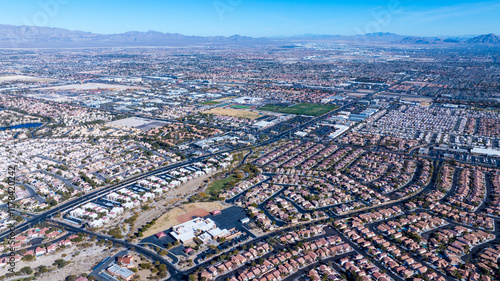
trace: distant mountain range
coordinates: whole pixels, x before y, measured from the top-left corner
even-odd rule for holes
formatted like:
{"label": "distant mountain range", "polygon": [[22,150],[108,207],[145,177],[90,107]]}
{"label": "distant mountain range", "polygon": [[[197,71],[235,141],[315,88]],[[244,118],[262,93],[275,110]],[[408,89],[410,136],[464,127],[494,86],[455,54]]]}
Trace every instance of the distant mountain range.
{"label": "distant mountain range", "polygon": [[459,37],[429,37],[403,36],[391,33],[371,33],[364,36],[379,38],[388,41],[392,43],[415,44],[440,44],[444,43],[453,44],[500,44],[500,37],[492,33],[469,38],[465,36]]}
{"label": "distant mountain range", "polygon": [[223,36],[190,36],[174,33],[165,33],[154,31],[140,32],[134,31],[118,34],[98,34],[80,31],[72,31],[67,29],[31,26],[0,25],[0,48],[69,48],[92,47],[123,47],[146,46],[184,46],[217,44],[232,45],[259,44],[285,44],[290,42],[307,41],[316,42],[320,41],[367,44],[397,44],[420,45],[441,44],[474,45],[500,45],[500,37],[492,33],[475,37],[423,37],[407,36],[390,33],[372,33],[364,35],[343,36],[339,35],[321,35],[307,34],[299,36],[272,38],[257,38],[235,35],[227,37]]}
{"label": "distant mountain range", "polygon": [[483,35],[482,35],[472,38],[466,41],[467,43],[472,44],[500,44],[500,37],[492,33],[489,34]]}
{"label": "distant mountain range", "polygon": [[174,33],[165,33],[154,31],[140,32],[134,31],[118,34],[98,34],[87,32],[66,30],[68,29],[31,26],[22,26],[0,25],[0,48],[51,48],[106,47],[150,46],[178,46],[203,44],[232,43],[236,44],[245,43],[253,43],[270,41],[266,38],[254,38],[236,35],[227,37],[221,36],[213,36],[209,37],[197,36],[190,36]]}

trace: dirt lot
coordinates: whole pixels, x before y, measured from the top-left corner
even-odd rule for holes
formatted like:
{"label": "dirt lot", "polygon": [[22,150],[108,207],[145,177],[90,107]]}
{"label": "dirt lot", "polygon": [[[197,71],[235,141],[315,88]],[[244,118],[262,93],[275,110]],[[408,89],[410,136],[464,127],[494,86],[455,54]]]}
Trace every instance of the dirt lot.
{"label": "dirt lot", "polygon": [[47,78],[35,77],[31,76],[19,75],[12,75],[10,76],[0,76],[0,82],[11,81],[25,81],[44,82],[48,82],[55,81],[57,80]]}
{"label": "dirt lot", "polygon": [[236,109],[228,108],[212,108],[212,109],[202,112],[205,113],[220,115],[231,116],[235,117],[251,119],[256,119],[261,116],[257,113],[245,110]]}
{"label": "dirt lot", "polygon": [[213,101],[219,102],[222,102],[228,100],[230,100],[236,98],[235,96],[231,97],[228,97],[220,98]]}
{"label": "dirt lot", "polygon": [[[76,275],[83,273],[90,273],[92,267],[105,258],[118,252],[121,249],[117,248],[110,250],[104,250],[107,248],[98,246],[82,249],[75,246],[72,246],[56,253],[36,258],[36,260],[31,262],[20,262],[17,266],[17,270],[21,269],[22,267],[29,266],[34,269],[42,265],[49,267],[51,267],[55,260],[59,259],[70,260],[71,263],[62,268],[44,274],[38,277],[36,281],[45,281],[64,280],[67,276],[75,274]],[[7,273],[7,267],[0,269],[0,275],[3,275]],[[79,251],[78,255],[73,257],[71,256]],[[65,253],[66,257],[62,257]]]}
{"label": "dirt lot", "polygon": [[195,217],[204,217],[210,214],[208,211],[202,208],[195,210],[185,214],[178,216],[177,219],[178,223],[183,223],[188,221],[194,218]]}
{"label": "dirt lot", "polygon": [[39,88],[36,90],[52,90],[56,91],[71,90],[92,90],[105,89],[121,91],[126,90],[139,90],[143,89],[145,88],[141,87],[122,85],[106,84],[102,83],[87,83],[85,84],[75,84],[69,85],[59,86],[44,88]]}
{"label": "dirt lot", "polygon": [[194,211],[198,211],[202,209],[207,212],[219,209],[224,209],[224,206],[217,202],[200,202],[198,203],[193,203],[180,206],[173,209],[163,214],[157,221],[148,231],[144,232],[144,237],[150,236],[167,229],[175,225],[179,224],[178,218],[183,216],[185,220],[185,215],[190,213]]}
{"label": "dirt lot", "polygon": [[150,270],[139,270],[137,273],[137,274],[139,277],[139,279],[137,280],[143,281],[152,280],[147,278],[151,276],[151,274],[152,274]]}
{"label": "dirt lot", "polygon": [[194,193],[199,187],[203,185],[205,180],[207,180],[216,173],[209,173],[211,174],[204,175],[202,176],[189,181],[183,184],[174,190],[168,192],[168,196],[170,197],[172,196],[176,196],[188,194],[194,194]]}
{"label": "dirt lot", "polygon": [[423,102],[432,103],[433,99],[428,97],[416,95],[412,95],[396,93],[382,92],[375,95],[378,97],[398,97],[403,98],[406,100],[419,102]]}

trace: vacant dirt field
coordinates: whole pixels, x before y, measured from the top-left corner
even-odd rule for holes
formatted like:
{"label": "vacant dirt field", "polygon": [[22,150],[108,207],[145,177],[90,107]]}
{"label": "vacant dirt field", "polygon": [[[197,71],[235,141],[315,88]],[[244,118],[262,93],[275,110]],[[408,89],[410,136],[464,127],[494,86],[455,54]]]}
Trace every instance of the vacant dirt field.
{"label": "vacant dirt field", "polygon": [[423,102],[432,103],[433,99],[428,97],[416,95],[405,94],[397,93],[381,92],[375,95],[378,97],[398,97],[403,98],[406,100],[419,102]]}
{"label": "vacant dirt field", "polygon": [[213,101],[220,102],[224,102],[222,101],[230,100],[235,98],[235,96],[231,97],[228,97],[220,98]]}
{"label": "vacant dirt field", "polygon": [[[184,219],[192,213],[192,215],[196,215],[194,212],[201,209],[205,212],[199,214],[208,215],[208,212],[219,209],[225,209],[220,203],[216,202],[201,202],[199,203],[193,203],[180,206],[173,209],[163,214],[151,228],[143,234],[145,238],[146,237],[153,235],[161,231],[163,231],[175,225],[179,224],[178,218]],[[186,220],[190,220],[191,218]]]}
{"label": "vacant dirt field", "polygon": [[199,187],[203,185],[205,180],[210,180],[208,179],[216,173],[211,173],[196,178],[189,181],[183,184],[177,188],[171,191],[169,191],[168,195],[171,196],[183,196],[189,194],[195,193]]}
{"label": "vacant dirt field", "polygon": [[236,109],[228,108],[213,108],[202,113],[206,113],[218,115],[222,115],[236,117],[250,119],[255,119],[261,116],[257,113],[245,110]]}
{"label": "vacant dirt field", "polygon": [[11,81],[25,81],[44,82],[48,82],[55,81],[57,80],[47,78],[37,77],[21,75],[13,75],[9,76],[0,76],[0,82]]}
{"label": "vacant dirt field", "polygon": [[[18,264],[16,270],[18,270],[24,266],[28,266],[34,269],[42,265],[49,267],[51,267],[55,260],[59,259],[70,260],[71,263],[60,269],[49,272],[37,277],[36,281],[47,281],[64,280],[69,275],[85,273],[90,273],[91,268],[108,256],[112,256],[121,249],[117,248],[110,250],[104,250],[107,248],[96,246],[83,249],[73,246],[56,253],[36,258],[36,260],[29,262],[22,262]],[[0,275],[7,273],[7,268],[0,270]],[[77,251],[79,254],[72,257]]]}
{"label": "vacant dirt field", "polygon": [[106,84],[102,83],[87,83],[85,84],[73,84],[69,85],[59,86],[44,88],[40,88],[38,89],[49,90],[59,91],[68,90],[92,90],[105,89],[121,91],[126,90],[137,90],[143,89],[145,88],[141,87],[122,85]]}
{"label": "vacant dirt field", "polygon": [[202,217],[206,216],[210,214],[207,210],[201,208],[196,210],[195,210],[185,214],[181,215],[177,217],[177,220],[179,223],[183,223],[188,221],[194,218],[195,217]]}

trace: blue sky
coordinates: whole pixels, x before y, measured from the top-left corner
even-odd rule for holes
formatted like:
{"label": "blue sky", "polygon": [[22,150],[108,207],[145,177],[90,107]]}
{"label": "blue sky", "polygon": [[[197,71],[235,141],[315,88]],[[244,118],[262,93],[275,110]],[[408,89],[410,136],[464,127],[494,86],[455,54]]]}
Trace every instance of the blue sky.
{"label": "blue sky", "polygon": [[222,35],[227,36],[235,34],[257,37],[262,36],[285,36],[307,34],[334,34],[347,35],[377,32],[392,32],[400,34],[422,36],[451,35],[467,35],[491,33],[500,34],[500,1],[473,2],[457,0],[453,1],[427,0],[344,1],[298,0],[173,0],[144,1],[117,0],[30,0],[10,1],[3,0],[0,12],[0,24],[49,26],[100,33],[119,33],[129,31],[145,31],[152,30],[190,35]]}

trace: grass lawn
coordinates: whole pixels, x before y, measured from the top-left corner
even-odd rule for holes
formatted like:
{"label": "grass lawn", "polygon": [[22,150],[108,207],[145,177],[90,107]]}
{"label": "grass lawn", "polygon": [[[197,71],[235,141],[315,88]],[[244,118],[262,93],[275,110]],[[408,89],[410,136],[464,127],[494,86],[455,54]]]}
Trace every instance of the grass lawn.
{"label": "grass lawn", "polygon": [[251,108],[250,106],[240,105],[233,105],[230,107],[238,109],[246,109]]}
{"label": "grass lawn", "polygon": [[222,103],[218,101],[207,101],[200,104],[207,105],[214,105]]}
{"label": "grass lawn", "polygon": [[217,192],[221,190],[226,184],[234,180],[236,180],[236,176],[233,174],[228,177],[223,179],[222,179],[214,181],[207,189],[207,191],[213,192]]}
{"label": "grass lawn", "polygon": [[281,105],[267,105],[263,107],[259,108],[259,110],[276,112],[289,114],[308,115],[315,116],[319,116],[329,112],[337,108],[335,105],[323,104],[299,103],[289,107]]}

